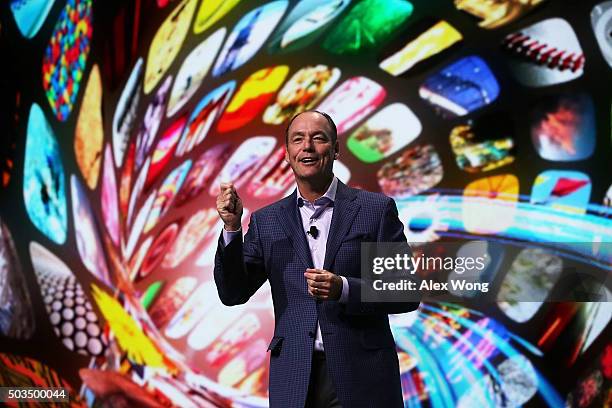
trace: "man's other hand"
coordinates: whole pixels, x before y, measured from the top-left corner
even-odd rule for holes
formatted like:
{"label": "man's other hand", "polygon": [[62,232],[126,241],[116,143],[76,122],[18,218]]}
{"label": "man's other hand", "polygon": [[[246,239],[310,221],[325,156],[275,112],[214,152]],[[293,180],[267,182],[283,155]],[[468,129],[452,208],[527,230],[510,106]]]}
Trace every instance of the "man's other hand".
{"label": "man's other hand", "polygon": [[342,283],[342,279],[338,276],[326,270],[308,268],[304,274],[306,278],[308,286],[308,292],[317,299],[326,300],[338,300],[341,296],[343,284]]}
{"label": "man's other hand", "polygon": [[218,213],[224,224],[225,231],[236,231],[240,229],[241,225],[241,219],[243,212],[243,204],[233,184],[231,183],[220,183],[220,191],[216,200],[216,205]]}

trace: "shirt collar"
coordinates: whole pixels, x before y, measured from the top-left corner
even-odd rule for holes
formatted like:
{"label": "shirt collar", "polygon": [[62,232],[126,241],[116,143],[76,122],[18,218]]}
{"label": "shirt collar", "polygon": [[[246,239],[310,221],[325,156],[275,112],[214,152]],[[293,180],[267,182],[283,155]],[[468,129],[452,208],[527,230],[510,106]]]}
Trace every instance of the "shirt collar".
{"label": "shirt collar", "polygon": [[[335,201],[336,193],[337,192],[338,180],[336,176],[334,176],[331,183],[326,192],[322,197],[326,197],[330,199],[332,202]],[[306,202],[308,201],[302,197],[298,187],[296,187],[297,193],[297,198],[298,204],[300,199],[301,199]]]}

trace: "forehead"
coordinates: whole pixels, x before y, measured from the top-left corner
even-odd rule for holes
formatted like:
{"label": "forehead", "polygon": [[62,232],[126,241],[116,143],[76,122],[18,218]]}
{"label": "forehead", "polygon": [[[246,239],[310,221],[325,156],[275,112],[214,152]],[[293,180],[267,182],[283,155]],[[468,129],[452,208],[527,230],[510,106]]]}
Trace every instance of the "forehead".
{"label": "forehead", "polygon": [[329,124],[325,118],[321,115],[315,112],[307,112],[301,114],[294,119],[289,129],[289,134],[306,132],[308,133],[320,131],[324,132],[326,134],[330,134],[331,130]]}

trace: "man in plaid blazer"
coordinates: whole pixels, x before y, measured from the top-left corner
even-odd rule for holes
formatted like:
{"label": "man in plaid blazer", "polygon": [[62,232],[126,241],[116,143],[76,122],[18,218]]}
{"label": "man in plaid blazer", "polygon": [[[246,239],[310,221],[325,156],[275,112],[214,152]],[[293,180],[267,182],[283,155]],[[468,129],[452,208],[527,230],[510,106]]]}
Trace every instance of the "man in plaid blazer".
{"label": "man in plaid blazer", "polygon": [[216,254],[214,276],[221,301],[227,305],[244,304],[267,279],[270,283],[275,315],[274,335],[268,348],[270,355],[269,397],[271,407],[287,408],[318,407],[403,407],[398,360],[387,314],[408,312],[417,309],[419,302],[391,303],[361,303],[360,254],[361,242],[406,242],[394,200],[383,195],[350,188],[336,179],[332,169],[339,150],[335,125],[327,113],[308,111],[294,116],[286,130],[286,160],[292,168],[298,188],[291,195],[252,214],[248,231],[242,240],[241,225],[242,203],[232,183],[222,183],[217,200],[217,208],[224,225]]}

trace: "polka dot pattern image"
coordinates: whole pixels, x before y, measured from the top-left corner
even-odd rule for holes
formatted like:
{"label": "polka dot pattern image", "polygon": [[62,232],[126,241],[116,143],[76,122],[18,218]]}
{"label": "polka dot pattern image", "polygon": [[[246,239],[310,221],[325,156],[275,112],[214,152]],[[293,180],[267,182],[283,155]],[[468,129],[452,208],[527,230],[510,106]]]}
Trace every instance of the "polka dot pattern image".
{"label": "polka dot pattern image", "polygon": [[100,356],[104,351],[107,341],[100,328],[97,315],[93,312],[92,307],[82,288],[69,268],[57,257],[36,242],[31,242],[30,247],[30,253],[37,280],[40,287],[42,297],[54,331],[66,348],[87,356]]}

